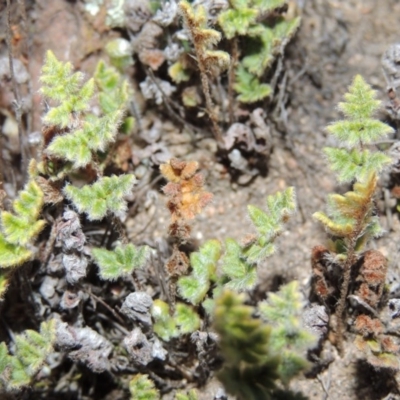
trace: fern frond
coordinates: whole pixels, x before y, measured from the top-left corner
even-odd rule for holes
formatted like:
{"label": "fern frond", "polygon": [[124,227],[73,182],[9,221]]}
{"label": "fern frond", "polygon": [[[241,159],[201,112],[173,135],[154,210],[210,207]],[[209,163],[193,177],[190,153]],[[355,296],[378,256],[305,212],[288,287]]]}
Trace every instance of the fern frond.
{"label": "fern frond", "polygon": [[179,336],[179,331],[176,324],[175,320],[171,317],[169,305],[160,299],[156,299],[153,303],[151,310],[151,314],[155,322],[153,326],[153,330],[161,339],[167,342],[173,338]]}
{"label": "fern frond", "polygon": [[349,91],[345,96],[345,101],[340,103],[338,107],[344,114],[347,118],[346,120],[338,121],[327,127],[328,132],[335,136],[343,146],[350,148],[372,143],[377,140],[381,139],[393,132],[392,128],[378,120],[373,119],[373,115],[378,109],[380,105],[380,101],[376,99],[376,94],[359,74],[354,79]]}
{"label": "fern frond", "polygon": [[193,308],[185,304],[181,303],[177,303],[175,312],[173,317],[175,322],[179,328],[180,334],[186,334],[191,333],[195,331],[200,328],[201,321],[199,316]]}
{"label": "fern frond", "polygon": [[187,394],[182,392],[180,392],[176,393],[175,398],[175,400],[198,400],[198,394],[196,390],[195,389],[191,389]]}
{"label": "fern frond", "polygon": [[183,276],[178,279],[178,290],[180,295],[186,300],[192,304],[195,305],[199,304],[204,298],[210,287],[210,281],[216,280],[216,266],[221,254],[221,245],[219,241],[215,240],[209,240],[202,246],[198,252],[192,252],[190,256],[190,261],[192,268],[192,273],[188,276]]}
{"label": "fern frond", "polygon": [[237,1],[232,3],[233,8],[230,8],[225,11],[221,12],[218,17],[218,21],[225,35],[228,39],[232,39],[235,36],[242,35],[246,35],[248,30],[249,26],[255,22],[258,14],[258,10],[251,7],[248,1]]}
{"label": "fern frond", "polygon": [[117,176],[103,177],[93,184],[78,188],[68,184],[63,191],[66,196],[75,206],[80,213],[87,213],[89,220],[99,220],[105,217],[108,212],[116,214],[125,213],[127,207],[126,202],[123,198],[132,191],[136,178],[131,174]]}
{"label": "fern frond", "polygon": [[381,152],[373,152],[366,150],[360,151],[356,149],[349,151],[347,149],[335,148],[325,148],[324,151],[327,156],[332,170],[337,173],[337,178],[339,182],[350,182],[354,180],[364,180],[369,175],[375,172],[379,173],[392,162],[390,158]]}
{"label": "fern frond", "polygon": [[257,238],[245,248],[244,253],[250,263],[257,263],[272,255],[275,250],[273,241],[282,231],[283,227],[283,223],[287,221],[291,214],[295,213],[296,207],[294,187],[267,197],[267,213],[259,208],[251,205],[248,206],[248,213],[258,233]]}
{"label": "fern frond", "polygon": [[225,253],[223,257],[221,267],[222,271],[229,279],[225,286],[225,287],[233,289],[237,291],[241,291],[250,289],[254,287],[257,281],[257,274],[255,265],[253,263],[249,263],[243,253],[242,247],[233,239],[227,239],[225,243]]}
{"label": "fern frond", "polygon": [[258,9],[263,13],[267,13],[275,10],[279,8],[284,6],[287,2],[289,0],[253,0],[252,2],[254,7]]}
{"label": "fern frond", "polygon": [[[56,337],[56,320],[53,319],[46,322],[42,322],[40,329],[40,333],[32,330],[26,330],[23,334],[15,336],[15,344],[14,355],[6,355],[6,346],[2,343],[0,348],[0,374],[7,374],[7,378],[5,379],[7,388],[12,389],[17,389],[29,384],[31,380],[41,367],[49,354],[53,351],[53,347]],[[8,363],[7,368],[1,370],[5,361]]]}
{"label": "fern frond", "polygon": [[131,395],[130,400],[159,400],[160,396],[158,391],[155,387],[154,383],[149,379],[148,375],[138,374],[130,381],[129,386],[130,393]]}
{"label": "fern frond", "polygon": [[272,92],[271,86],[265,83],[261,83],[258,78],[254,75],[250,73],[240,64],[236,72],[236,81],[234,85],[234,90],[240,95],[236,98],[240,101],[244,103],[253,103],[261,100],[269,96]]}
{"label": "fern frond", "polygon": [[101,248],[92,248],[92,255],[96,263],[99,267],[99,274],[102,279],[107,280],[115,280],[123,276],[130,275],[137,268],[143,266],[146,261],[148,252],[148,248],[145,246],[138,248],[131,244],[124,246],[120,246],[113,250],[112,251]]}
{"label": "fern frond", "polygon": [[259,308],[261,315],[266,322],[271,325],[270,345],[270,349],[273,354],[281,355],[281,362],[278,369],[280,377],[283,383],[287,385],[291,379],[301,371],[308,367],[308,363],[305,357],[306,350],[316,344],[317,338],[302,326],[302,320],[303,300],[299,288],[298,281],[294,281],[281,287],[278,293],[269,293],[267,301],[260,303]]}

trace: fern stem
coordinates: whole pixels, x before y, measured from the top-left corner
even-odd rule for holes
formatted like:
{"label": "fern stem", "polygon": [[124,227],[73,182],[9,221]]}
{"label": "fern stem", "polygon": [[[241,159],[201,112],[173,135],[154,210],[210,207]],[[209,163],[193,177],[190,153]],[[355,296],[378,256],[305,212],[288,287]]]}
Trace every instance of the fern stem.
{"label": "fern stem", "polygon": [[239,56],[238,38],[234,37],[231,41],[231,63],[229,68],[228,81],[228,100],[229,120],[229,124],[233,124],[235,120],[234,115],[234,92],[233,87],[235,80],[235,72]]}
{"label": "fern stem", "polygon": [[350,283],[351,275],[351,268],[354,263],[355,253],[355,240],[351,240],[351,244],[344,267],[343,280],[340,291],[340,296],[336,312],[337,316],[337,347],[341,355],[343,355],[343,340],[344,324],[343,317],[346,306],[346,301]]}
{"label": "fern stem", "polygon": [[223,144],[222,136],[222,132],[219,126],[218,122],[218,118],[215,112],[213,103],[211,97],[210,92],[210,88],[208,78],[205,67],[204,62],[201,61],[202,57],[197,52],[196,45],[195,47],[196,51],[198,60],[198,64],[200,72],[202,88],[203,93],[205,97],[206,103],[206,107],[207,113],[211,121],[212,125],[212,130],[215,138],[218,144]]}
{"label": "fern stem", "polygon": [[343,341],[344,323],[343,319],[346,306],[347,294],[348,294],[351,277],[351,269],[355,262],[357,240],[361,234],[364,227],[364,220],[371,207],[372,200],[372,196],[370,196],[367,202],[365,202],[363,211],[357,220],[355,228],[350,238],[349,243],[346,261],[343,268],[343,280],[340,291],[340,297],[336,311],[337,317],[337,347],[341,355],[343,355]]}

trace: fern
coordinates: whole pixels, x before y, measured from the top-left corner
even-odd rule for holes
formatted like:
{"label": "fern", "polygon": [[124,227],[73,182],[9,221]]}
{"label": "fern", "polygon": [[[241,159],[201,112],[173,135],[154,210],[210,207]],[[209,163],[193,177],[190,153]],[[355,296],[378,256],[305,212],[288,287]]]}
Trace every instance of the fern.
{"label": "fern", "polygon": [[390,163],[390,158],[378,151],[370,151],[364,147],[372,144],[374,140],[380,139],[393,131],[391,127],[373,118],[373,113],[377,111],[380,103],[375,97],[375,93],[359,74],[354,79],[348,93],[344,95],[345,101],[340,103],[338,109],[344,113],[347,119],[331,124],[327,129],[339,142],[341,148],[325,148],[331,168],[336,174],[339,182],[345,182],[354,181],[353,190],[342,195],[336,194],[330,194],[328,202],[328,213],[318,212],[313,215],[335,238],[335,252],[340,254],[337,260],[341,265],[343,276],[340,292],[340,297],[336,310],[338,317],[338,346],[342,351],[343,318],[349,286],[351,282],[352,270],[361,252],[371,238],[380,236],[382,232],[378,218],[375,214],[374,198],[379,174],[385,166]]}
{"label": "fern", "polygon": [[181,296],[193,305],[198,305],[204,298],[210,287],[211,282],[216,280],[216,267],[221,254],[221,245],[219,241],[215,240],[210,240],[203,245],[198,252],[192,252],[190,256],[190,261],[192,268],[192,273],[188,276],[180,277],[178,281],[178,289]]}
{"label": "fern", "polygon": [[247,290],[253,288],[257,281],[257,275],[256,266],[254,263],[248,262],[247,258],[244,256],[242,246],[233,239],[227,239],[225,245],[226,250],[222,262],[222,271],[227,278],[226,287],[239,291]]}
{"label": "fern", "polygon": [[186,393],[188,394],[186,394],[182,392],[176,393],[175,398],[175,400],[198,400],[198,394],[196,390],[194,389],[191,390]]}
{"label": "fern", "polygon": [[182,303],[177,303],[175,312],[173,318],[179,329],[180,334],[186,334],[191,333],[195,331],[200,328],[200,319],[197,313],[193,309],[193,308],[189,306]]}
{"label": "fern", "polygon": [[14,214],[3,210],[1,213],[2,228],[0,232],[0,268],[6,268],[20,265],[29,260],[33,255],[28,246],[41,231],[45,225],[45,220],[38,220],[43,204],[43,193],[35,181],[31,179],[20,193],[18,197],[13,203]]}
{"label": "fern", "polygon": [[157,299],[153,303],[151,310],[151,314],[155,322],[153,326],[154,332],[162,339],[167,342],[176,337],[193,332],[200,328],[200,319],[197,313],[193,309],[192,307],[182,303],[177,303],[174,314],[171,316],[169,305],[161,300]]}
{"label": "fern", "polygon": [[248,261],[256,263],[270,256],[275,251],[275,247],[273,243],[274,239],[281,234],[283,227],[283,223],[287,221],[291,214],[295,213],[296,207],[294,188],[288,188],[283,192],[279,192],[275,195],[268,196],[266,201],[267,205],[267,213],[256,207],[249,204],[248,209],[249,215],[258,233],[256,239],[246,247],[245,252]]}
{"label": "fern", "polygon": [[215,72],[220,73],[229,67],[230,59],[228,52],[212,49],[221,39],[221,33],[207,26],[207,16],[205,8],[201,5],[195,8],[187,0],[181,0],[178,4],[186,26],[191,36],[196,55],[197,63],[199,68],[203,93],[205,97],[207,112],[212,124],[213,133],[219,145],[223,143],[222,133],[218,123],[218,117],[215,112],[210,92],[210,88],[207,75],[211,72]]}
{"label": "fern", "polygon": [[278,20],[273,28],[259,24],[249,29],[248,35],[253,38],[251,53],[245,56],[242,61],[243,66],[251,73],[259,77],[263,75],[265,71],[272,63],[282,44],[290,39],[297,30],[300,24],[300,18],[296,18],[288,21],[282,18]]}
{"label": "fern", "polygon": [[159,400],[160,396],[158,391],[155,387],[153,382],[149,379],[147,375],[138,374],[130,381],[129,386],[130,393],[131,395],[130,400]]}
{"label": "fern", "polygon": [[259,79],[255,75],[250,73],[245,69],[243,65],[239,65],[239,66],[236,72],[236,81],[234,86],[235,91],[240,95],[236,98],[240,101],[244,103],[253,103],[261,100],[271,95],[272,91],[271,86],[265,83],[261,83]]}
{"label": "fern", "polygon": [[[93,162],[94,155],[98,152],[105,151],[108,145],[115,140],[119,125],[121,124],[129,93],[128,84],[122,80],[114,69],[106,67],[104,63],[100,62],[96,70],[95,77],[82,84],[83,74],[79,73],[73,73],[71,64],[59,62],[50,50],[46,56],[46,60],[42,69],[41,80],[43,84],[41,91],[44,95],[58,105],[51,107],[44,119],[47,124],[66,130],[60,135],[56,135],[44,151],[47,155],[63,160],[71,164],[74,169],[79,169]],[[96,87],[99,93],[99,102],[103,115],[99,117],[89,112],[91,104],[94,100]]]}
{"label": "fern", "polygon": [[246,35],[250,26],[255,23],[258,15],[258,10],[251,7],[250,1],[246,0],[231,0],[230,3],[231,7],[225,11],[221,12],[218,18],[218,21],[225,35],[228,39],[232,39],[235,36],[242,35]]}
{"label": "fern", "polygon": [[260,320],[251,316],[254,312],[252,307],[244,305],[244,295],[239,296],[229,291],[225,291],[216,301],[214,316],[214,327],[220,338],[220,348],[225,361],[223,369],[218,373],[218,377],[222,382],[228,392],[242,400],[254,400],[264,398],[270,398],[271,391],[275,388],[278,376],[279,357],[271,355],[269,349],[269,344],[271,329]]}
{"label": "fern", "polygon": [[303,301],[299,290],[297,280],[281,287],[278,293],[269,293],[267,301],[259,304],[259,308],[262,316],[271,327],[270,344],[271,352],[280,356],[281,360],[278,370],[282,381],[286,386],[291,379],[301,371],[308,367],[309,365],[305,357],[306,350],[316,344],[316,338],[308,331],[302,327],[301,320],[303,308]]}
{"label": "fern", "polygon": [[18,389],[29,384],[32,379],[39,370],[45,361],[46,357],[53,351],[53,347],[56,337],[56,320],[50,320],[41,324],[40,333],[32,330],[26,330],[23,334],[15,336],[15,347],[13,355],[9,355],[5,343],[0,343],[0,376],[4,386],[7,390]]}
{"label": "fern", "polygon": [[379,109],[380,101],[376,100],[376,94],[360,75],[357,75],[345,96],[345,101],[338,104],[339,110],[343,112],[347,119],[336,122],[327,127],[328,132],[332,134],[339,142],[343,148],[325,148],[324,150],[330,164],[332,170],[337,173],[338,182],[350,182],[355,179],[362,180],[372,173],[380,173],[391,161],[390,157],[379,151],[372,152],[364,147],[371,144],[376,140],[380,140],[394,131],[391,127],[373,118],[373,114]]}
{"label": "fern", "polygon": [[170,314],[170,309],[167,303],[161,300],[157,299],[153,303],[151,310],[151,314],[155,321],[153,328],[154,332],[163,340],[167,342],[173,338],[179,336],[179,332],[175,321]]}
{"label": "fern", "polygon": [[122,198],[130,193],[135,182],[135,176],[129,175],[106,177],[101,178],[93,184],[78,188],[68,184],[63,191],[65,195],[75,206],[80,213],[87,213],[89,220],[101,220],[110,212],[120,215],[125,213],[127,208],[126,201]]}
{"label": "fern", "polygon": [[260,10],[262,13],[266,13],[271,12],[287,4],[287,0],[253,0],[253,6]]}
{"label": "fern", "polygon": [[92,248],[92,255],[96,263],[99,267],[99,274],[102,279],[107,280],[115,280],[123,276],[130,275],[136,268],[140,268],[146,261],[148,251],[147,247],[136,248],[133,244],[118,247],[111,251],[101,248]]}

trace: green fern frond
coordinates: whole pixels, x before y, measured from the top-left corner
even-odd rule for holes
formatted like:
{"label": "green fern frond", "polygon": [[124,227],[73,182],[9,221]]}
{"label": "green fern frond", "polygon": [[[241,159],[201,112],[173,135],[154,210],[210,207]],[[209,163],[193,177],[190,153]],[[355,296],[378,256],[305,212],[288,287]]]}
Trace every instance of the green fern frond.
{"label": "green fern frond", "polygon": [[171,317],[169,305],[160,299],[156,299],[153,303],[151,310],[151,314],[155,322],[153,328],[154,332],[163,340],[167,342],[173,338],[179,336],[179,331],[176,324],[175,320]]}
{"label": "green fern frond", "polygon": [[220,346],[223,354],[229,364],[237,364],[246,363],[250,364],[261,365],[268,361],[270,357],[269,344],[271,329],[264,324],[261,320],[253,317],[254,312],[253,308],[244,304],[245,297],[243,294],[238,295],[229,290],[225,290],[221,296],[216,299],[216,305],[213,318],[215,331],[220,335]]}
{"label": "green fern frond", "polygon": [[180,334],[186,334],[191,333],[195,331],[200,328],[200,323],[201,323],[200,319],[198,315],[191,306],[186,305],[182,303],[177,303],[175,312],[173,317],[176,324],[179,328]]}
{"label": "green fern frond", "polygon": [[121,75],[115,68],[107,66],[103,61],[99,61],[93,77],[99,92],[99,102],[102,112],[106,115],[113,113],[119,110],[120,111],[125,109],[127,105],[131,90],[127,81],[123,79]]}
{"label": "green fern frond", "polygon": [[120,246],[111,251],[101,248],[92,248],[92,254],[93,258],[99,267],[99,274],[102,279],[107,280],[115,280],[121,277],[130,275],[134,270],[143,266],[146,261],[148,252],[148,248],[145,246],[138,248],[131,244],[124,246]]}
{"label": "green fern frond", "polygon": [[327,156],[332,170],[336,172],[338,181],[342,183],[346,182],[350,182],[354,180],[364,180],[369,175],[374,172],[380,173],[384,168],[392,162],[390,158],[383,153],[379,152],[373,152],[366,150],[360,151],[356,149],[349,151],[345,149],[335,148],[325,148],[324,151]]}
{"label": "green fern frond", "polygon": [[338,108],[343,112],[346,117],[356,120],[357,119],[361,120],[370,118],[379,108],[382,102],[376,99],[376,93],[366,82],[361,75],[356,75],[350,87],[348,92],[344,95],[345,101],[338,104]]}
{"label": "green fern frond", "polygon": [[64,193],[68,199],[72,202],[80,213],[87,213],[89,220],[99,220],[105,217],[108,212],[116,214],[125,213],[127,208],[126,201],[122,198],[130,193],[136,180],[133,174],[126,174],[126,175],[103,177],[93,184],[78,188],[68,184],[64,189]]}
{"label": "green fern frond", "polygon": [[160,396],[158,391],[155,387],[154,383],[148,377],[148,375],[138,374],[130,381],[129,385],[130,395],[131,395],[130,400],[159,400]]}
{"label": "green fern frond", "polygon": [[272,28],[261,24],[255,25],[249,28],[248,32],[249,36],[254,38],[251,54],[246,55],[242,61],[243,66],[251,73],[259,77],[263,75],[265,71],[272,63],[275,58],[275,56],[280,50],[282,44],[290,40],[290,39],[295,33],[300,25],[300,18],[296,18],[292,20],[286,20],[281,17]]}
{"label": "green fern frond", "polygon": [[251,47],[252,49],[251,53],[245,56],[242,61],[242,64],[249,72],[258,77],[262,76],[267,68],[271,65],[274,59],[273,48],[273,33],[272,29],[261,25],[258,25],[249,29],[249,36],[254,37],[254,40]]}
{"label": "green fern frond", "polygon": [[[41,367],[49,354],[53,351],[53,347],[56,337],[56,320],[53,319],[42,323],[40,329],[40,333],[32,330],[26,330],[23,334],[15,336],[15,344],[14,355],[8,355],[6,346],[2,343],[0,346],[0,372],[2,380],[5,382],[8,389],[18,389],[29,384],[31,380]],[[2,367],[6,364],[6,368]]]}
{"label": "green fern frond", "polygon": [[345,96],[345,102],[341,102],[338,107],[348,119],[336,122],[332,124],[327,128],[328,132],[335,136],[343,146],[350,148],[372,143],[377,140],[381,139],[393,132],[392,128],[378,120],[373,119],[373,115],[378,109],[381,102],[375,98],[376,94],[359,74],[354,79],[349,91]]}
{"label": "green fern frond", "polygon": [[252,205],[248,205],[248,213],[258,233],[256,240],[245,248],[244,253],[249,262],[256,263],[260,262],[274,253],[275,247],[272,241],[283,231],[283,223],[287,221],[290,215],[294,213],[296,209],[295,192],[293,187],[286,190],[267,197],[267,213],[259,208]]}
{"label": "green fern frond", "polygon": [[346,147],[351,148],[363,144],[370,144],[384,137],[393,132],[393,129],[388,125],[378,120],[368,118],[364,119],[355,119],[338,121],[327,127],[327,131],[337,138],[340,143]]}
{"label": "green fern frond", "polygon": [[280,358],[270,354],[269,344],[271,329],[259,319],[252,317],[255,311],[252,307],[244,305],[244,296],[236,294],[230,291],[224,291],[217,299],[213,317],[214,327],[220,338],[220,348],[225,361],[223,369],[217,375],[224,385],[227,391],[241,400],[270,399],[272,390],[276,387],[276,380],[279,376],[278,369]]}
{"label": "green fern frond", "polygon": [[210,287],[210,281],[216,281],[216,266],[221,254],[221,245],[219,241],[215,240],[209,240],[202,246],[198,252],[192,252],[190,256],[190,260],[192,268],[192,273],[188,276],[180,277],[178,281],[178,290],[180,295],[186,300],[192,304],[195,305],[199,304],[204,298]]}
{"label": "green fern frond", "polygon": [[193,389],[186,393],[180,392],[176,393],[175,398],[175,400],[198,400],[198,394],[196,390],[194,389]]}
{"label": "green fern frond", "polygon": [[252,8],[248,1],[232,1],[231,4],[232,8],[227,9],[219,14],[218,21],[225,35],[228,39],[232,39],[235,36],[242,35],[246,35],[249,27],[251,24],[255,23],[258,13],[258,9]]}
{"label": "green fern frond", "polygon": [[30,180],[26,185],[23,191],[19,193],[18,197],[13,203],[14,214],[6,211],[1,212],[0,250],[0,268],[6,268],[18,266],[31,259],[32,253],[26,246],[41,232],[45,225],[45,221],[38,219],[43,203],[44,194],[34,180]]}
{"label": "green fern frond", "polygon": [[90,118],[82,123],[82,128],[68,134],[57,136],[46,149],[47,153],[72,163],[75,169],[81,168],[92,162],[93,152],[100,151],[104,151],[110,142],[114,141],[117,130],[122,118],[122,111],[118,110],[100,118]]}
{"label": "green fern frond", "polygon": [[224,286],[227,288],[233,289],[237,291],[241,291],[250,289],[254,287],[257,281],[257,274],[256,267],[253,263],[249,263],[243,253],[242,247],[233,239],[227,239],[225,243],[225,253],[222,260],[221,269],[228,279],[228,281]]}
{"label": "green fern frond", "polygon": [[271,325],[270,348],[273,354],[279,354],[281,358],[281,362],[278,369],[280,377],[283,383],[287,385],[292,378],[309,365],[305,357],[306,350],[316,344],[316,337],[303,327],[301,321],[301,317],[303,306],[303,300],[299,290],[299,285],[297,281],[294,281],[281,287],[278,293],[270,293],[267,300],[259,305],[260,312],[264,320]]}
{"label": "green fern frond", "polygon": [[254,7],[258,9],[263,13],[267,13],[275,10],[282,7],[286,4],[288,0],[253,0],[252,2]]}
{"label": "green fern frond", "polygon": [[9,243],[1,233],[0,235],[0,268],[6,268],[19,266],[31,259],[33,255],[32,252],[24,247]]}
{"label": "green fern frond", "polygon": [[45,220],[37,220],[43,205],[43,193],[37,184],[32,180],[30,180],[23,190],[19,194],[18,198],[13,203],[13,207],[16,214],[4,211],[1,214],[2,230],[6,241],[11,244],[25,246],[38,235],[45,225]]}
{"label": "green fern frond", "polygon": [[70,62],[65,63],[58,61],[53,52],[49,50],[46,54],[45,62],[41,71],[40,81],[44,84],[40,90],[47,98],[61,102],[66,101],[71,96],[75,95],[80,88],[83,78],[83,74],[79,72],[73,73],[73,66]]}
{"label": "green fern frond", "polygon": [[[71,64],[58,61],[52,52],[48,52],[42,71],[41,80],[43,84],[42,93],[48,98],[55,102],[44,117],[44,121],[51,126],[55,126],[65,130],[60,134],[56,135],[49,145],[44,150],[47,155],[67,162],[64,166],[59,167],[66,171],[60,175],[60,171],[54,171],[52,178],[63,177],[71,168],[76,169],[82,168],[91,163],[98,152],[104,152],[110,143],[115,140],[118,129],[123,122],[123,115],[126,108],[130,92],[129,85],[114,68],[108,67],[103,62],[99,62],[95,72],[94,78],[89,79],[86,83],[82,83],[83,74],[79,73],[73,73]],[[90,112],[90,104],[96,100],[96,93],[102,115],[98,116]],[[51,170],[48,165],[45,171],[51,174]]]}
{"label": "green fern frond", "polygon": [[258,78],[254,75],[250,73],[240,64],[236,72],[236,81],[234,85],[234,90],[240,95],[236,98],[240,101],[244,103],[253,103],[261,100],[269,96],[272,92],[271,86],[265,83],[261,83]]}

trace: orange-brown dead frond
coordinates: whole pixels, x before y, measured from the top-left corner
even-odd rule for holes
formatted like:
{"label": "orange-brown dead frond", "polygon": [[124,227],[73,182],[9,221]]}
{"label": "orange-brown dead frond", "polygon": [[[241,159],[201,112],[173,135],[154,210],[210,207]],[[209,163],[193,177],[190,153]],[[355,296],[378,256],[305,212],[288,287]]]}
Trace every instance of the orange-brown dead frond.
{"label": "orange-brown dead frond", "polygon": [[381,343],[382,347],[385,352],[393,353],[397,353],[399,351],[399,347],[393,340],[390,336],[382,335],[380,338]]}
{"label": "orange-brown dead frond", "polygon": [[370,306],[375,308],[378,304],[381,296],[371,289],[367,283],[362,283],[359,288],[355,293],[357,295]]}
{"label": "orange-brown dead frond", "polygon": [[193,161],[189,162],[183,161],[173,158],[167,163],[160,165],[160,169],[162,174],[168,181],[177,183],[183,180],[188,180],[194,176],[199,167],[198,162]]}
{"label": "orange-brown dead frond", "polygon": [[369,250],[364,253],[364,261],[362,267],[360,271],[360,275],[364,278],[364,281],[370,285],[379,285],[384,284],[386,278],[387,268],[387,261],[382,253],[376,250]]}
{"label": "orange-brown dead frond", "polygon": [[181,161],[177,159],[171,159],[168,163],[160,165],[160,169],[164,177],[169,181],[163,189],[164,192],[169,198],[167,206],[171,214],[171,224],[169,229],[170,235],[186,240],[190,231],[190,229],[185,221],[194,219],[196,215],[200,213],[205,206],[209,204],[212,199],[212,194],[204,191],[204,179],[202,175],[197,172],[199,166],[197,162],[192,162]]}
{"label": "orange-brown dead frond", "polygon": [[375,337],[382,333],[383,331],[383,326],[381,322],[377,319],[376,318],[372,318],[366,315],[359,315],[356,320],[355,323],[355,328],[357,332],[361,334],[365,337],[369,336],[373,336]]}
{"label": "orange-brown dead frond", "polygon": [[186,272],[189,267],[189,260],[185,253],[181,252],[178,248],[177,246],[174,246],[172,255],[171,256],[167,262],[166,267],[166,269],[168,273],[171,277],[177,277],[181,276],[186,273]]}

